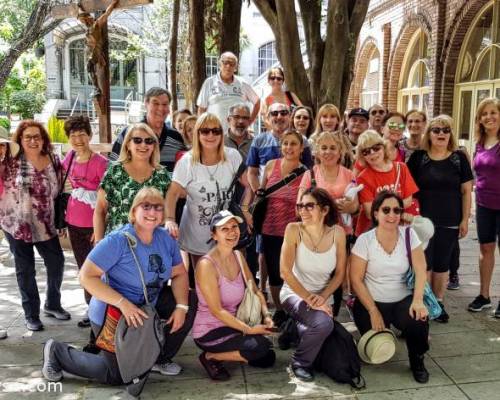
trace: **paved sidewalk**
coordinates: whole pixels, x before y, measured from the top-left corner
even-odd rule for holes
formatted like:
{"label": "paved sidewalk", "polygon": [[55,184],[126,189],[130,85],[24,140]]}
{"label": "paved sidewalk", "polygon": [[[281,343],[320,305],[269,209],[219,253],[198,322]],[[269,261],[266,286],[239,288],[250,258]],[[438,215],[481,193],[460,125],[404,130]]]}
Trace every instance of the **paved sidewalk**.
{"label": "paved sidewalk", "polygon": [[[289,376],[287,368],[291,353],[277,350],[277,363],[272,370],[261,370],[236,364],[229,367],[232,377],[229,382],[216,383],[209,380],[197,359],[199,352],[189,337],[175,360],[185,369],[178,377],[166,377],[152,373],[141,399],[161,398],[182,400],[211,399],[261,400],[270,399],[338,399],[383,400],[387,399],[486,400],[500,399],[500,319],[491,318],[491,311],[474,314],[465,311],[467,305],[478,292],[479,278],[477,265],[478,245],[475,232],[475,226],[471,224],[469,236],[461,242],[461,290],[448,292],[445,301],[450,317],[449,324],[431,323],[431,349],[426,358],[426,364],[431,376],[429,383],[424,385],[414,382],[409,369],[404,344],[400,341],[397,354],[391,362],[381,366],[363,366],[362,373],[368,383],[365,390],[355,392],[347,385],[338,385],[320,373],[313,383],[302,383]],[[74,316],[71,321],[62,322],[42,317],[46,330],[38,333],[26,331],[13,265],[4,239],[0,245],[0,326],[8,328],[9,338],[0,342],[0,399],[32,398],[37,399],[129,399],[122,387],[107,387],[72,377],[65,377],[61,386],[48,385],[41,376],[42,344],[50,337],[81,347],[87,339],[88,330],[76,328],[76,323],[85,312],[83,292],[78,283],[76,265],[70,252],[66,252],[66,267],[63,288],[63,305]],[[492,294],[495,308],[500,297],[500,259],[497,252],[497,264]],[[45,274],[43,264],[37,259],[38,280],[40,292],[45,292]],[[341,321],[346,321],[346,315],[342,315]]]}

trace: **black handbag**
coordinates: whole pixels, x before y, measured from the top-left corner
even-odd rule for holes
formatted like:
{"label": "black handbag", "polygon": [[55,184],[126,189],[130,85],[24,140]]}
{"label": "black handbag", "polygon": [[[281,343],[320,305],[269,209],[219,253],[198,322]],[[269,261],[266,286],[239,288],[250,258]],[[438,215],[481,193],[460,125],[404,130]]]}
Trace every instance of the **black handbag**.
{"label": "black handbag", "polygon": [[300,166],[292,171],[292,172],[283,179],[275,184],[266,189],[259,189],[256,193],[256,198],[252,204],[249,209],[252,215],[253,223],[253,230],[258,234],[262,234],[262,228],[266,213],[267,207],[268,196],[278,190],[292,181],[301,175],[307,170],[304,166]]}
{"label": "black handbag", "polygon": [[227,194],[232,192],[231,199],[226,207],[224,207],[224,202],[221,198],[218,182],[216,181],[218,205],[217,206],[217,212],[225,209],[229,211],[234,215],[243,219],[243,223],[239,224],[240,232],[240,237],[235,249],[243,249],[251,245],[255,238],[254,233],[249,230],[247,223],[235,192],[237,182],[246,169],[246,164],[242,161],[228,189]]}
{"label": "black handbag", "polygon": [[[68,202],[71,195],[70,193],[64,191],[66,181],[72,164],[75,156],[75,152],[73,150],[68,167],[68,168],[60,186],[58,195],[54,200],[54,225],[57,230],[64,229],[67,225],[65,218],[66,218],[66,214]],[[51,156],[52,163],[57,174],[57,169],[53,159]]]}

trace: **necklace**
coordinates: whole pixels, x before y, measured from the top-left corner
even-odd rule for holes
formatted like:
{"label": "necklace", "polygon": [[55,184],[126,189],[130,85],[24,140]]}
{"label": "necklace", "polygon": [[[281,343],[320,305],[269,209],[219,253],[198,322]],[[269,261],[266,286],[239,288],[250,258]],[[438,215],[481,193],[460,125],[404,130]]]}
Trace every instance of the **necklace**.
{"label": "necklace", "polygon": [[315,244],[310,233],[304,228],[304,231],[307,235],[310,240],[312,245],[313,245],[312,248],[313,252],[318,252],[318,248],[322,241],[325,233],[327,229],[323,229],[319,239]]}
{"label": "necklace", "polygon": [[210,171],[209,166],[203,164],[209,176],[210,181],[214,181],[215,180],[214,175],[216,174],[219,167],[220,163],[217,163],[215,170],[212,174]]}

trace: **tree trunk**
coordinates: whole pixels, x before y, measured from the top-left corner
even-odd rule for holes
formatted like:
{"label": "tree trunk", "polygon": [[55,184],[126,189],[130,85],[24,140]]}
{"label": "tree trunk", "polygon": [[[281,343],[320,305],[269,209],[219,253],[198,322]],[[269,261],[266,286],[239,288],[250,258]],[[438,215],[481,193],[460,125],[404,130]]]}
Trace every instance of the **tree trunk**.
{"label": "tree trunk", "polygon": [[205,43],[204,24],[204,2],[197,0],[189,0],[189,6],[190,42],[190,49],[192,64],[192,79],[191,83],[193,102],[193,108],[195,108],[196,99],[203,83],[206,77]]}
{"label": "tree trunk", "polygon": [[173,3],[171,26],[169,45],[169,61],[167,69],[169,70],[169,84],[170,90],[172,94],[172,101],[171,105],[172,111],[176,111],[178,109],[177,92],[177,59],[178,37],[178,29],[180,9],[180,0],[174,0]]}
{"label": "tree trunk", "polygon": [[239,59],[239,53],[240,49],[239,46],[240,30],[241,18],[242,0],[224,0],[223,2],[222,19],[221,34],[219,54],[228,51],[232,51]]}
{"label": "tree trunk", "polygon": [[58,26],[61,21],[53,21],[44,25],[45,22],[52,8],[52,2],[47,0],[41,0],[35,3],[36,5],[32,12],[24,30],[21,35],[14,40],[9,48],[0,59],[0,89],[3,88],[8,78],[13,67],[19,56],[33,46],[35,42],[44,36]]}

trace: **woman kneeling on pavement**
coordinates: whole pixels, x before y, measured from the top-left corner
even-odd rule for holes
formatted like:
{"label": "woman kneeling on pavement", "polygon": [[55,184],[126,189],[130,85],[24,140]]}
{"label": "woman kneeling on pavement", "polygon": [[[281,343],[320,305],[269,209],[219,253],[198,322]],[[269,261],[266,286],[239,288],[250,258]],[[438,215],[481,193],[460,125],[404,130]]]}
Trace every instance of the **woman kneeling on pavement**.
{"label": "woman kneeling on pavement", "polygon": [[345,234],[343,228],[336,224],[338,215],[332,199],[324,189],[314,188],[305,191],[296,206],[302,222],[288,224],[281,253],[281,264],[280,268],[284,283],[280,293],[280,300],[285,310],[296,322],[301,342],[292,357],[291,368],[296,377],[304,381],[311,381],[313,377],[313,364],[325,340],[333,330],[332,295],[342,284],[346,267],[346,257]]}
{"label": "woman kneeling on pavement", "polygon": [[374,200],[371,209],[371,218],[375,228],[359,236],[353,248],[350,263],[350,275],[351,285],[357,297],[353,307],[354,321],[361,335],[370,330],[379,331],[390,327],[391,322],[405,337],[409,356],[410,366],[415,380],[420,383],[426,383],[430,376],[424,365],[424,354],[429,350],[428,339],[429,326],[427,319],[428,311],[423,302],[423,295],[426,278],[426,263],[422,245],[415,232],[410,227],[410,243],[412,263],[415,274],[415,287],[413,294],[406,284],[406,276],[410,266],[406,248],[405,228],[400,225],[403,208],[403,200],[393,192],[381,191]]}
{"label": "woman kneeling on pavement", "polygon": [[[273,366],[275,359],[275,354],[271,342],[263,336],[271,334],[270,328],[273,328],[273,322],[264,297],[257,288],[247,263],[240,253],[234,249],[238,242],[240,234],[238,223],[242,223],[243,219],[224,209],[212,217],[210,228],[215,246],[204,256],[198,262],[195,273],[196,290],[198,297],[198,307],[192,334],[196,345],[204,351],[198,358],[212,380],[228,380],[230,376],[221,361],[234,361],[247,363],[251,366],[264,368]],[[264,324],[259,324],[251,327],[236,317],[237,310],[244,297],[245,286],[248,281],[260,300]]]}
{"label": "woman kneeling on pavement", "polygon": [[[107,235],[90,253],[80,272],[80,283],[92,296],[89,307],[89,315],[91,326],[99,341],[99,335],[106,316],[106,304],[113,306],[119,310],[129,326],[139,327],[147,315],[138,307],[145,303],[143,288],[133,255],[129,248],[125,234],[132,235],[136,240],[135,252],[142,270],[148,293],[148,301],[155,306],[160,318],[166,319],[165,343],[157,365],[161,365],[177,353],[192,325],[194,310],[189,307],[188,277],[182,261],[177,243],[162,226],[165,220],[164,205],[164,197],[156,188],[146,187],[139,191],[133,201],[129,215],[129,223]],[[115,354],[103,349],[98,355],[82,352],[66,344],[49,339],[44,346],[44,360],[42,372],[45,378],[51,381],[58,381],[62,379],[63,371],[78,376],[95,380],[103,384],[118,385],[123,384]],[[165,283],[171,278],[171,287]]]}

